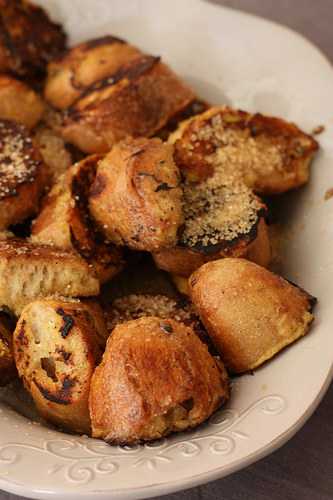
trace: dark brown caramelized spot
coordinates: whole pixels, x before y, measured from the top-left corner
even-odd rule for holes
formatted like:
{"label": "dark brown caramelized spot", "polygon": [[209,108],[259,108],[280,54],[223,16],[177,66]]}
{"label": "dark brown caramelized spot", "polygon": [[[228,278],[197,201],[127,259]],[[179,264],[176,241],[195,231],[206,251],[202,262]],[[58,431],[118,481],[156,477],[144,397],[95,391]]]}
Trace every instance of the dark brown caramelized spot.
{"label": "dark brown caramelized spot", "polygon": [[37,387],[44,398],[51,402],[58,404],[66,405],[71,404],[72,400],[72,390],[76,384],[76,379],[65,376],[63,380],[61,389],[57,390],[51,391],[47,389],[35,379],[33,381]]}
{"label": "dark brown caramelized spot", "polygon": [[66,43],[66,37],[60,25],[53,23],[43,9],[23,0],[0,0],[0,30],[2,41],[6,49],[10,64],[8,69],[20,75],[36,76],[36,75],[44,72],[45,65],[52,59],[58,56],[64,51]]}
{"label": "dark brown caramelized spot", "polygon": [[75,322],[73,316],[72,316],[68,314],[61,308],[56,308],[56,313],[61,316],[63,320],[63,324],[60,329],[61,336],[65,339],[67,337],[74,326]]}
{"label": "dark brown caramelized spot", "polygon": [[34,182],[35,178],[41,166],[41,159],[33,144],[32,140],[24,126],[5,120],[0,120],[0,199],[10,196],[15,196],[17,193],[17,189],[20,185]]}
{"label": "dark brown caramelized spot", "polygon": [[94,48],[115,43],[119,43],[122,44],[126,43],[123,39],[116,37],[112,35],[107,35],[102,37],[89,40],[83,44],[82,48],[87,51]]}

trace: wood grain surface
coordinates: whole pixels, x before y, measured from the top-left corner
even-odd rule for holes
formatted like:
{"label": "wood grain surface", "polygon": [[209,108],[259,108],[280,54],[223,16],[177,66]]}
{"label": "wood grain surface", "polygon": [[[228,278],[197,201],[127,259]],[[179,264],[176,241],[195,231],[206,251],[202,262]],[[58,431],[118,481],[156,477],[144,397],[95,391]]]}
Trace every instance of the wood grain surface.
{"label": "wood grain surface", "polygon": [[[207,485],[163,497],[163,500],[333,500],[333,386],[331,386],[321,404],[313,416],[298,434],[279,450],[261,461],[233,475]],[[236,8],[268,18],[286,25],[300,32],[323,50],[333,62],[333,0],[213,0],[218,4]],[[0,491],[0,500],[14,500],[19,498]]]}

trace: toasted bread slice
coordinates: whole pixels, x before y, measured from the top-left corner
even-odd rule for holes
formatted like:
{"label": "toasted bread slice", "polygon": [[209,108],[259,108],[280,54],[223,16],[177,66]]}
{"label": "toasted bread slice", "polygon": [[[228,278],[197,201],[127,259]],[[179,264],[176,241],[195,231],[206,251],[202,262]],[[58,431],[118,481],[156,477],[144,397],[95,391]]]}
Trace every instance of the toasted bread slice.
{"label": "toasted bread slice", "polygon": [[197,180],[206,175],[207,170],[212,172],[217,169],[240,175],[250,187],[260,194],[268,195],[281,193],[298,187],[306,183],[309,177],[309,165],[318,147],[318,143],[310,136],[301,131],[297,126],[278,118],[268,117],[258,114],[252,114],[226,107],[215,107],[185,122],[170,138],[170,142],[175,143],[175,161],[179,167],[190,180]]}
{"label": "toasted bread slice", "polygon": [[68,430],[84,433],[90,433],[90,422],[88,406],[88,400],[91,378],[96,365],[100,360],[105,345],[101,340],[102,336],[96,331],[94,313],[90,307],[79,301],[70,302],[62,300],[44,299],[32,302],[23,310],[13,336],[16,366],[26,388],[31,394],[39,412],[47,420]]}
{"label": "toasted bread slice", "polygon": [[32,215],[37,211],[40,197],[46,185],[46,173],[45,166],[39,153],[34,145],[31,137],[23,126],[7,120],[0,120],[0,230],[6,229],[9,226],[20,222]]}
{"label": "toasted bread slice", "polygon": [[228,258],[205,264],[190,277],[189,281],[191,298],[208,332],[221,355],[226,366],[232,373],[239,373],[254,369],[272,357],[282,349],[307,333],[313,320],[312,308],[316,300],[303,290],[265,269],[253,263],[242,259]]}
{"label": "toasted bread slice", "polygon": [[27,304],[37,298],[53,295],[60,295],[66,297],[89,296],[99,295],[99,282],[92,268],[80,257],[75,253],[44,245],[36,245],[19,239],[9,239],[8,241],[0,240],[0,305],[6,306],[18,315]]}
{"label": "toasted bread slice", "polygon": [[13,356],[12,347],[12,335],[10,330],[4,321],[0,310],[0,386],[5,385],[11,381],[15,378],[16,370]]}
{"label": "toasted bread slice", "polygon": [[12,120],[24,125],[29,129],[34,127],[41,119],[44,112],[45,106],[40,96],[32,89],[22,82],[8,75],[0,75],[0,119]]}
{"label": "toasted bread slice", "polygon": [[48,75],[45,87],[44,94],[47,101],[54,107],[60,109],[65,109],[71,105],[94,83],[116,73],[125,64],[142,55],[142,52],[137,48],[116,37],[110,36],[106,36],[99,38],[90,40],[75,46],[69,49],[60,57],[55,60],[50,62],[48,66]]}
{"label": "toasted bread slice", "polygon": [[191,89],[184,84],[158,57],[143,56],[133,60],[108,77],[93,84],[64,114],[61,132],[66,141],[73,144],[86,153],[103,153],[109,151],[112,145],[129,136],[138,137],[148,137],[153,135],[165,126],[173,116],[188,106],[193,100],[195,96]]}
{"label": "toasted bread slice", "polygon": [[193,183],[188,181],[184,182],[184,200],[183,207],[185,220],[182,233],[178,243],[174,248],[166,249],[153,253],[153,257],[157,266],[162,269],[178,276],[187,277],[206,262],[228,256],[233,256],[249,258],[266,267],[270,260],[270,246],[265,219],[266,207],[241,180],[218,173],[201,182]]}
{"label": "toasted bread slice", "polygon": [[173,246],[177,240],[177,233],[183,219],[182,214],[182,193],[179,172],[173,160],[173,147],[163,143],[158,139],[149,139],[141,138],[122,141],[113,147],[111,151],[98,165],[96,178],[90,192],[89,205],[92,214],[110,240],[120,245],[124,244],[133,249],[151,251]]}
{"label": "toasted bread slice", "polygon": [[36,243],[43,243],[66,249],[77,251],[85,260],[93,266],[101,282],[107,281],[123,268],[123,263],[121,250],[111,243],[105,242],[105,238],[98,230],[90,215],[88,207],[88,197],[90,188],[95,180],[97,166],[101,156],[93,155],[72,166],[62,178],[58,181],[45,199],[41,212],[33,224],[31,240]]}
{"label": "toasted bread slice", "polygon": [[102,362],[96,369],[92,379],[90,395],[90,408],[93,436],[104,439],[113,444],[132,444],[142,441],[158,439],[171,433],[195,427],[204,421],[229,398],[229,389],[228,378],[223,366],[218,364],[191,328],[177,321],[150,316],[130,321],[117,326],[109,338]]}
{"label": "toasted bread slice", "polygon": [[13,73],[18,75],[35,79],[44,73],[47,62],[57,56],[64,50],[66,42],[66,37],[61,27],[51,21],[44,10],[26,0],[0,0],[0,71]]}
{"label": "toasted bread slice", "polygon": [[40,153],[47,168],[48,176],[48,186],[52,186],[60,177],[60,176],[66,172],[73,163],[71,154],[67,148],[64,141],[59,133],[57,133],[55,129],[50,127],[47,123],[43,122],[34,130],[33,138],[36,146],[37,146]]}

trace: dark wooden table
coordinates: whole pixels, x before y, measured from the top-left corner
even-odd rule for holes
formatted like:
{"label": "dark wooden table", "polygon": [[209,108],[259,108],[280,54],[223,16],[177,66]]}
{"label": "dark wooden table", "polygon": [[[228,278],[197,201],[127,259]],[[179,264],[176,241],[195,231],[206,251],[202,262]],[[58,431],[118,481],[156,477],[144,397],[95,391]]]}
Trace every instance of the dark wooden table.
{"label": "dark wooden table", "polygon": [[[332,385],[322,403],[310,420],[296,436],[278,451],[259,462],[231,476],[194,489],[163,497],[164,500],[333,500],[333,387]],[[215,3],[241,9],[279,22],[299,31],[323,50],[333,62],[333,0],[215,0]],[[19,498],[0,491],[0,500],[15,500]]]}

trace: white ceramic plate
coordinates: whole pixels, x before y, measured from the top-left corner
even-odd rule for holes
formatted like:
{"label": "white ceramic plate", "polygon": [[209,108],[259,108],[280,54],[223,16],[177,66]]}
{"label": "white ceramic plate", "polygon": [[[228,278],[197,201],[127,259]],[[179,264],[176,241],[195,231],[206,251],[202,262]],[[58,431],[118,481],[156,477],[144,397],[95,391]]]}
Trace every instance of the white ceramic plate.
{"label": "white ceramic plate", "polygon": [[333,291],[333,200],[324,202],[324,192],[333,185],[333,70],[319,51],[298,35],[275,24],[235,11],[215,6],[200,0],[132,0],[128,2],[112,0],[40,0],[56,18],[64,23],[74,42],[93,36],[111,33],[127,38],[147,51],[161,55],[207,99],[214,102],[227,102],[248,110],[276,114],[296,122],[307,131],[320,124],[326,125],[326,132],[320,136],[322,151],[313,166],[311,184],[291,199],[287,217],[291,231],[285,254],[285,274],[318,297],[320,302],[316,310],[317,319],[311,333],[256,372],[254,376],[243,376],[236,381],[229,407],[213,417],[209,423],[194,432],[183,434],[159,443],[131,449],[112,447],[88,438],[71,436],[42,427],[17,414],[0,403],[0,488],[32,498],[92,499],[109,498],[116,499],[145,498],[197,485],[231,473],[257,460],[280,446],[297,431],[317,406],[332,377],[332,336],[333,310],[330,302]]}

